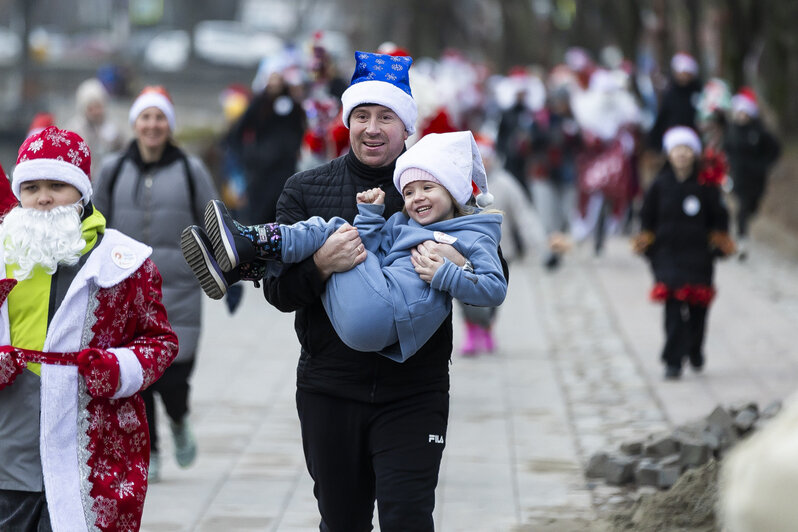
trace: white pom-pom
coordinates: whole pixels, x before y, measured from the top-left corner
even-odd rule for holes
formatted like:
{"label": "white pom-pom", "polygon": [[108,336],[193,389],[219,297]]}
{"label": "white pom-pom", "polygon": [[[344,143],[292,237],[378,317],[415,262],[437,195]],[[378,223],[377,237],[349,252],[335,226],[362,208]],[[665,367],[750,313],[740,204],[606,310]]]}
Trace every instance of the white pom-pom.
{"label": "white pom-pom", "polygon": [[477,196],[476,201],[477,205],[481,208],[486,208],[493,204],[494,198],[493,194],[489,193],[482,193]]}

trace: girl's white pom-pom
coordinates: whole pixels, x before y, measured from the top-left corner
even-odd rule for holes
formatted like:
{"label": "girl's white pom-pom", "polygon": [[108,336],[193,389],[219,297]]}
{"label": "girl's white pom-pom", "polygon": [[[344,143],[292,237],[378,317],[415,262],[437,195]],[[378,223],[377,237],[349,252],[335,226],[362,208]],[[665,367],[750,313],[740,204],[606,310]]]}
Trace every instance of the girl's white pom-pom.
{"label": "girl's white pom-pom", "polygon": [[490,192],[486,193],[481,193],[476,197],[476,201],[477,205],[481,208],[486,208],[493,204],[494,200],[494,196]]}

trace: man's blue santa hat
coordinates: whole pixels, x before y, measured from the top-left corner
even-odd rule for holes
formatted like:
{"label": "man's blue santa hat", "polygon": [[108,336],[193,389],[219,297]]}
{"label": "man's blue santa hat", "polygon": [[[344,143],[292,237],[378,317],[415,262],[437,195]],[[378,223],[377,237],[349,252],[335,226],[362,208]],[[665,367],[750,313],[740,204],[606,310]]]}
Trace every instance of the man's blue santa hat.
{"label": "man's blue santa hat", "polygon": [[343,109],[342,117],[345,127],[349,128],[349,116],[353,109],[360,105],[375,104],[387,107],[394,111],[402,121],[409,135],[415,133],[415,124],[418,112],[416,103],[412,95],[409,83],[409,70],[413,60],[408,56],[395,56],[357,51],[355,53],[356,67],[350,85],[341,96]]}

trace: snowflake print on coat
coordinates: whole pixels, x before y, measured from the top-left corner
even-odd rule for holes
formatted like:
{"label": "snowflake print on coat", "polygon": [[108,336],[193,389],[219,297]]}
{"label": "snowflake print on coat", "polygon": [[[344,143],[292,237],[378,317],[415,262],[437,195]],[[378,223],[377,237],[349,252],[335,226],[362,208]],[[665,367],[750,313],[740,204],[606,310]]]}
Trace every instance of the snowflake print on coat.
{"label": "snowflake print on coat", "polygon": [[[120,532],[139,529],[147,485],[147,474],[149,459],[149,437],[144,404],[138,393],[132,396],[113,400],[95,397],[91,398],[88,405],[88,449],[89,485],[87,490],[93,502],[91,507],[96,517],[95,526],[103,532]],[[93,335],[87,347],[129,349],[141,364],[144,381],[141,389],[145,388],[161,376],[177,354],[177,339],[167,320],[166,312],[161,302],[161,277],[149,258],[129,277],[117,285],[97,291],[97,309],[94,314],[95,321],[91,328]]]}

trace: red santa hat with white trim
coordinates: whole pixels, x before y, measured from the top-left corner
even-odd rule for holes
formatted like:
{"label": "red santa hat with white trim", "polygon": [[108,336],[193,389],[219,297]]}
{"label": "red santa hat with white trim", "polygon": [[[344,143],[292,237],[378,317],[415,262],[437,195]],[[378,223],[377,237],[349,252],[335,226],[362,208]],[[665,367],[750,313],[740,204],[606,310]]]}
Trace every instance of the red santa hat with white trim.
{"label": "red santa hat with white trim", "polygon": [[176,128],[176,115],[174,105],[170,95],[164,87],[160,86],[146,86],[141,92],[133,103],[129,111],[129,122],[132,127],[137,118],[145,109],[153,107],[159,109],[166,117],[171,131],[174,133]]}
{"label": "red santa hat with white trim", "polygon": [[738,92],[731,100],[731,111],[734,113],[739,112],[743,112],[750,117],[757,117],[759,113],[759,108],[756,93],[750,87],[743,87]]}
{"label": "red santa hat with white trim", "polygon": [[469,130],[448,133],[430,134],[423,137],[397,159],[393,178],[395,186],[400,193],[408,183],[421,180],[437,182],[446,188],[458,204],[465,205],[474,193],[478,206],[484,208],[493,203],[493,196],[489,193],[486,173],[479,149],[473,135]]}
{"label": "red santa hat with white trim", "polygon": [[19,148],[18,156],[12,176],[12,191],[19,200],[21,184],[28,181],[41,180],[50,180],[62,182],[72,185],[81,193],[83,205],[89,204],[93,193],[90,177],[91,155],[87,143],[76,133],[51,126],[28,137]]}

